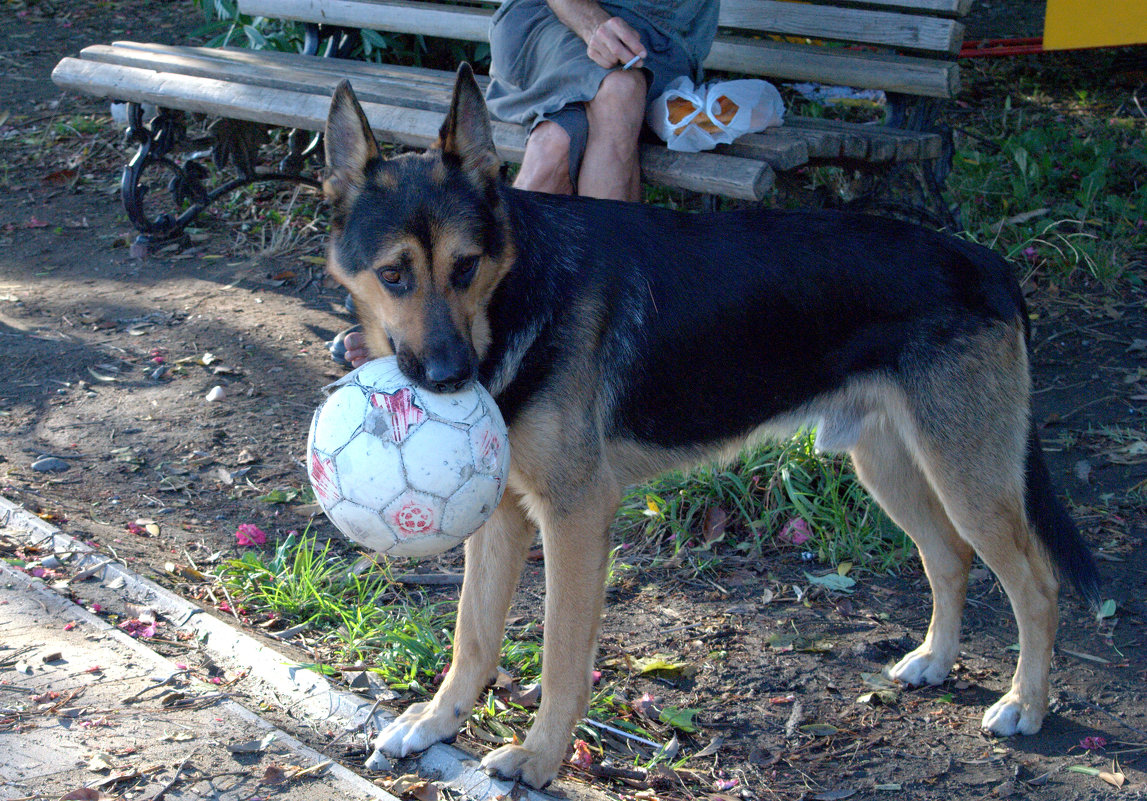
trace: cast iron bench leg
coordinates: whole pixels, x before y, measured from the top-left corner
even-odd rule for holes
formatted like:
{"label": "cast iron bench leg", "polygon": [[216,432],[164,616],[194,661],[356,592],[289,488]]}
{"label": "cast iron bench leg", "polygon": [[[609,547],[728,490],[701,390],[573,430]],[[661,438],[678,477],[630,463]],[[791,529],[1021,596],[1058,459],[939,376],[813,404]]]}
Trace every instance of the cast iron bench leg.
{"label": "cast iron bench leg", "polygon": [[[124,169],[121,181],[121,198],[128,217],[140,233],[136,243],[149,244],[178,237],[189,224],[218,198],[246,185],[270,181],[296,182],[321,190],[321,181],[301,175],[303,168],[321,150],[321,134],[293,129],[288,136],[288,154],[279,162],[277,171],[258,171],[254,167],[259,144],[266,137],[263,127],[255,123],[227,120],[213,126],[211,137],[189,140],[181,113],[161,108],[148,124],[138,103],[128,103],[128,138],[140,146]],[[308,24],[306,28],[303,54],[318,55],[324,38],[329,41],[321,57],[337,58],[349,56],[358,42],[358,30]],[[169,174],[166,188],[175,210],[150,216],[145,209],[145,200],[154,187],[147,177],[148,171]],[[210,189],[205,184],[211,173],[198,160],[210,156],[221,169],[230,160],[241,175]],[[171,157],[178,146],[202,147],[180,162]]]}

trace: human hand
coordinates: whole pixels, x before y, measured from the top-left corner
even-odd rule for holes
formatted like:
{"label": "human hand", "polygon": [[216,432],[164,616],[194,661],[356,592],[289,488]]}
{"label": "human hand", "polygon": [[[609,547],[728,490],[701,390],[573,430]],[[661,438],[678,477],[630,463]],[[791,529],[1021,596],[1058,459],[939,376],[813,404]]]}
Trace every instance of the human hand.
{"label": "human hand", "polygon": [[619,64],[628,64],[635,56],[639,59],[633,66],[640,67],[647,53],[642,44],[640,36],[633,28],[620,17],[611,17],[595,26],[587,42],[587,56],[601,67],[610,68],[615,67]]}
{"label": "human hand", "polygon": [[346,335],[343,341],[346,348],[345,357],[352,367],[356,368],[369,361],[371,357],[366,345],[365,337],[360,331],[352,331]]}

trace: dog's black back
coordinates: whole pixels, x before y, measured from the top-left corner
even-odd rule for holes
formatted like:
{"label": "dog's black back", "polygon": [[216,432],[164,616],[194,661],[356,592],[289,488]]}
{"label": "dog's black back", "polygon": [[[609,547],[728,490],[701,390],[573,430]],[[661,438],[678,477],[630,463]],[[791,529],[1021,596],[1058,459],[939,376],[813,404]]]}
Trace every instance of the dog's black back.
{"label": "dog's black back", "polygon": [[[768,210],[688,215],[655,207],[580,198],[560,198],[506,189],[501,193],[517,239],[519,259],[494,294],[490,307],[495,343],[480,367],[483,382],[495,382],[504,360],[522,331],[538,336],[515,370],[515,382],[501,390],[498,401],[509,420],[551,374],[563,371],[563,352],[581,359],[588,337],[603,373],[620,377],[612,430],[665,448],[744,435],[770,417],[793,410],[818,395],[841,387],[849,375],[900,371],[904,359],[921,358],[929,347],[985,325],[1024,319],[1022,296],[1004,261],[987,249],[899,221],[830,211],[792,213]],[[588,302],[596,305],[591,318],[567,312]],[[584,331],[589,318],[597,331]]]}

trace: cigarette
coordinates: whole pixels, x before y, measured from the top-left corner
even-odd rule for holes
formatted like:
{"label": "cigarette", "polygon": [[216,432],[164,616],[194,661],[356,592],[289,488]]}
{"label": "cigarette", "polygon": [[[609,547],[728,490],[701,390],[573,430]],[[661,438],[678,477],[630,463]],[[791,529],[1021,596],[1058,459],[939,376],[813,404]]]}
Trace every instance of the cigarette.
{"label": "cigarette", "polygon": [[632,68],[642,57],[641,55],[636,55],[625,64],[622,68],[624,70],[628,70]]}

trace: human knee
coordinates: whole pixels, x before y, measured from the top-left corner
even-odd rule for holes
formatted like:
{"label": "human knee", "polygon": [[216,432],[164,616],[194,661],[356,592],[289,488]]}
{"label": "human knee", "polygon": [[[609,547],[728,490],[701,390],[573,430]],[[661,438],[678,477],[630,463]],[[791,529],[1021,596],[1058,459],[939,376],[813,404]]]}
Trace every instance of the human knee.
{"label": "human knee", "polygon": [[532,151],[539,163],[552,168],[564,168],[568,163],[570,152],[570,137],[560,125],[549,121],[545,121],[536,127],[529,137],[528,149]]}
{"label": "human knee", "polygon": [[595,96],[587,105],[587,112],[591,121],[591,127],[595,124],[623,124],[628,127],[638,126],[643,119],[646,102],[647,85],[644,73],[639,70],[628,71],[615,69],[604,78]]}

